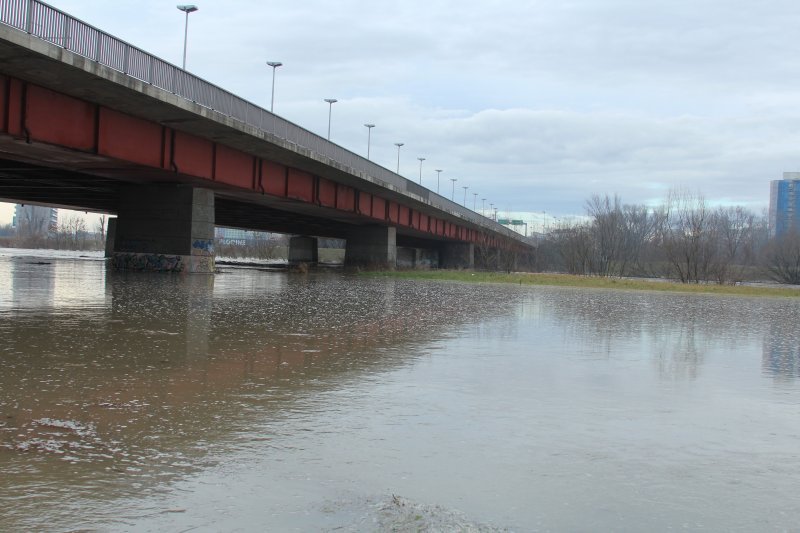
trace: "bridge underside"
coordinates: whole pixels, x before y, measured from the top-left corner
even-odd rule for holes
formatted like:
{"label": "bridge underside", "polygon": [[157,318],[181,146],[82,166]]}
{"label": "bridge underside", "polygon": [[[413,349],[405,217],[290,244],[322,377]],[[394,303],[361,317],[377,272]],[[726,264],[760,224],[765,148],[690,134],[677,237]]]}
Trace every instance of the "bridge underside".
{"label": "bridge underside", "polygon": [[[253,195],[222,189],[213,191],[211,203],[213,215],[203,236],[207,240],[214,238],[209,232],[214,225],[299,235],[345,239],[348,243],[348,260],[350,264],[380,267],[392,267],[398,264],[397,247],[418,251],[402,262],[406,265],[431,264],[452,267],[470,268],[473,264],[470,254],[457,259],[459,248],[445,238],[406,228],[386,227],[355,214],[329,210],[321,218],[319,205],[265,195],[254,199]],[[0,159],[0,199],[11,201],[114,214],[125,218],[137,189],[148,189],[152,198],[138,198],[137,203],[151,204],[159,198],[173,202],[172,209],[179,211],[180,198],[169,197],[171,189],[206,190],[189,179],[177,179],[173,173],[155,173],[151,170],[103,166],[89,156],[82,162],[86,168],[79,170],[49,166],[9,159]],[[170,267],[202,272],[213,270],[213,263],[205,260],[191,267],[192,243],[197,244],[198,236],[190,233],[186,237],[186,249],[182,251],[170,246],[148,250],[144,255],[185,256],[184,264]],[[160,219],[151,211],[152,233],[163,233],[164,228],[178,225],[174,219]],[[117,252],[141,255],[142,251],[122,250],[125,239],[116,238]],[[135,268],[135,257],[126,256],[125,262],[116,261],[121,268]],[[75,165],[75,154],[70,151],[63,164]],[[299,249],[310,246],[308,241],[293,241]],[[122,234],[139,231],[123,224]],[[46,146],[50,161],[58,151]],[[289,250],[294,256],[304,258],[303,251]],[[433,255],[420,253],[420,249],[432,251]],[[2,141],[0,141],[0,156],[4,155]],[[308,257],[316,259],[315,249]],[[205,243],[201,252],[209,251]],[[163,210],[170,210],[167,203]]]}
{"label": "bridge underside", "polygon": [[69,51],[0,25],[0,199],[118,214],[116,253],[201,257],[198,268],[213,269],[213,225],[347,240],[347,261],[357,264],[394,266],[400,248],[434,250],[444,266],[471,266],[474,246],[511,249],[525,247],[508,230],[375,165],[362,165],[357,156],[316,138],[309,145],[304,139],[315,136],[292,125],[297,138],[281,137],[275,131],[227,115]]}
{"label": "bridge underside", "polygon": [[[63,168],[48,167],[6,159],[0,159],[0,199],[13,202],[39,204],[85,211],[118,214],[121,199],[131,186],[159,183],[192,184],[187,180],[179,181],[172,175],[160,180],[152,178],[135,180],[130,174],[123,178],[111,178]],[[328,213],[326,218],[313,215],[313,211],[319,212],[319,206],[305,206],[302,202],[280,199],[265,195],[256,203],[250,194],[246,196],[229,191],[215,191],[215,225],[290,234],[300,234],[336,238],[345,238],[354,226],[370,226],[374,224],[359,216],[342,213]],[[402,246],[430,246],[430,242],[442,242],[446,239],[403,228],[398,228],[398,244]],[[106,168],[104,173],[121,174]],[[0,143],[0,157],[3,149]]]}

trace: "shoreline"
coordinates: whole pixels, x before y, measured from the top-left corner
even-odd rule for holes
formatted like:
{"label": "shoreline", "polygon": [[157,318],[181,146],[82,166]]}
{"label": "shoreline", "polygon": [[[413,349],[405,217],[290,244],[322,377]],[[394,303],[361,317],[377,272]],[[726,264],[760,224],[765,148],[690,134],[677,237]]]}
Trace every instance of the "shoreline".
{"label": "shoreline", "polygon": [[514,284],[533,286],[545,286],[608,289],[637,290],[656,292],[672,292],[692,294],[712,294],[753,297],[767,297],[800,298],[800,286],[788,285],[782,286],[734,285],[722,285],[710,283],[694,284],[687,284],[666,280],[655,280],[588,276],[554,273],[507,273],[447,270],[430,270],[428,271],[370,271],[360,274],[371,277],[387,277],[392,278],[466,282],[467,283],[491,283]]}

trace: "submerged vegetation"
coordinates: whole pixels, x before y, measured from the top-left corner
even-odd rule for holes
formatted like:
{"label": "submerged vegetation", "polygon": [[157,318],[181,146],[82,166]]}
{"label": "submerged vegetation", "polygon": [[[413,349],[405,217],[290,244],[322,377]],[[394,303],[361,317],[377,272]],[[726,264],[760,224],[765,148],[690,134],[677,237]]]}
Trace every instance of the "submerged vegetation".
{"label": "submerged vegetation", "polygon": [[369,272],[362,274],[367,276],[409,279],[453,281],[476,283],[501,283],[525,285],[579,287],[586,288],[640,290],[670,292],[722,294],[728,295],[782,297],[800,298],[800,289],[787,287],[778,287],[750,285],[689,284],[657,280],[636,279],[545,273],[519,273],[477,272],[462,270],[410,270],[412,271]]}

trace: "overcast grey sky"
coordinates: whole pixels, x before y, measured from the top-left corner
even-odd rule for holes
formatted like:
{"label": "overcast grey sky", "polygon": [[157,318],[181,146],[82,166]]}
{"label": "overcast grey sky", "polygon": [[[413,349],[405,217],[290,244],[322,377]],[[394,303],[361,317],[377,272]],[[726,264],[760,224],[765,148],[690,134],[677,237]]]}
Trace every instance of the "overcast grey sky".
{"label": "overcast grey sky", "polygon": [[[450,197],[451,178],[457,178],[455,199],[462,201],[466,184],[471,207],[474,191],[504,211],[546,211],[560,216],[582,214],[585,199],[593,193],[619,194],[627,203],[658,203],[672,187],[700,191],[710,202],[745,205],[758,211],[768,205],[769,180],[800,169],[800,38],[800,4],[796,0],[726,1],[710,0],[570,0],[552,1],[498,0],[469,3],[446,0],[365,1],[275,0],[196,0],[200,10],[190,15],[187,69],[268,109],[272,74],[265,61],[282,61],[276,80],[274,112],[320,135],[327,134],[328,107],[323,98],[339,99],[333,107],[331,140],[357,153],[366,154],[368,121],[377,125],[372,132],[372,159],[388,168],[396,168],[396,142],[402,142],[400,171],[407,178],[418,180],[420,157],[425,157],[422,183],[436,191],[436,168],[443,169],[441,192]],[[164,0],[59,0],[52,5],[178,65],[181,59],[185,15]]]}

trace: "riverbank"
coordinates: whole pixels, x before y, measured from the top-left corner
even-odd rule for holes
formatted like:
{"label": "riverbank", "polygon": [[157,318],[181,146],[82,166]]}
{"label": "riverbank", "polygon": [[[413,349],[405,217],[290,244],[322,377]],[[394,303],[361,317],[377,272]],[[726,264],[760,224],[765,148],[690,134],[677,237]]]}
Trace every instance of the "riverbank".
{"label": "riverbank", "polygon": [[411,279],[454,281],[473,283],[496,283],[547,286],[560,286],[590,288],[636,290],[689,293],[718,294],[745,296],[800,298],[800,286],[761,286],[757,284],[739,285],[695,284],[685,284],[662,280],[615,278],[549,273],[511,273],[444,270],[428,270],[426,271],[403,271],[365,272],[365,276]]}

